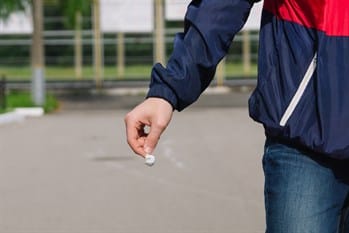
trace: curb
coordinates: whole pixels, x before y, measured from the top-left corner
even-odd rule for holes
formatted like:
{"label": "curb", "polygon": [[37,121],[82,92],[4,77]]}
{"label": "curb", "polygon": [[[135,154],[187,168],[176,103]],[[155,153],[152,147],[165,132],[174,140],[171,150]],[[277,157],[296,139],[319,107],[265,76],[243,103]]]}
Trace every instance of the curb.
{"label": "curb", "polygon": [[[133,108],[144,100],[148,89],[146,88],[118,88],[116,89],[111,89],[100,94],[91,92],[83,93],[75,95],[71,95],[68,93],[63,93],[57,97],[61,104],[61,110],[66,111],[104,110],[117,109],[122,109],[129,110]],[[249,98],[253,88],[248,87],[242,88],[217,87],[215,88],[208,88],[195,103],[193,103],[191,107],[207,108],[226,107],[247,107]]]}
{"label": "curb", "polygon": [[0,114],[0,125],[18,122],[21,122],[25,120],[25,118],[30,117],[39,117],[44,115],[44,111],[43,108],[37,107],[33,108],[16,108],[14,111],[2,114]]}

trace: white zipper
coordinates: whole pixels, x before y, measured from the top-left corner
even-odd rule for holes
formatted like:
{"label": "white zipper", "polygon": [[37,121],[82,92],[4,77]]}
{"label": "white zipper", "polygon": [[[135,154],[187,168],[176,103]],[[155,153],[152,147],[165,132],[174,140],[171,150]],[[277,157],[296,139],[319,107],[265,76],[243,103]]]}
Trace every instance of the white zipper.
{"label": "white zipper", "polygon": [[311,78],[315,71],[317,63],[317,54],[315,54],[298,88],[289,105],[283,115],[279,123],[281,127],[282,126],[285,126],[287,122],[297,106],[300,100],[303,95],[306,88]]}

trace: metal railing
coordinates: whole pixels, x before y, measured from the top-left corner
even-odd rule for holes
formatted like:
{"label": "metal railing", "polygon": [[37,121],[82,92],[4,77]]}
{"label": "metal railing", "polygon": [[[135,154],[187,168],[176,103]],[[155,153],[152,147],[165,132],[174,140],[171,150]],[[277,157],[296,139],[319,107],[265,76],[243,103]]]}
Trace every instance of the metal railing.
{"label": "metal railing", "polygon": [[[60,90],[92,90],[96,88],[94,80],[47,80],[45,84],[46,89],[51,91]],[[149,84],[149,80],[139,79],[132,79],[130,80],[103,80],[100,86],[104,89],[115,88],[146,88]],[[252,76],[248,77],[240,77],[223,81],[223,85],[228,87],[251,86],[255,86],[257,81],[256,81],[255,77]],[[6,80],[6,86],[7,90],[30,90],[31,86],[31,81],[27,80]],[[217,86],[217,80],[213,80],[210,86]]]}

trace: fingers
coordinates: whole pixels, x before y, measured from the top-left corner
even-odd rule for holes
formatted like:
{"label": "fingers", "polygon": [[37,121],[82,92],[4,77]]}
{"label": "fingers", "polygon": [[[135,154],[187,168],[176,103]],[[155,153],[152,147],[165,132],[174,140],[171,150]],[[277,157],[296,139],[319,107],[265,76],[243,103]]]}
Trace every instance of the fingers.
{"label": "fingers", "polygon": [[146,153],[147,154],[152,154],[159,140],[161,135],[165,129],[167,125],[157,123],[153,123],[151,126],[150,131],[148,135],[145,140],[144,149],[144,150]]}
{"label": "fingers", "polygon": [[146,135],[144,133],[143,129],[143,125],[138,122],[134,120],[133,120],[131,116],[126,116],[125,121],[126,128],[127,142],[133,151],[137,154],[144,157],[145,155],[144,147]]}
{"label": "fingers", "polygon": [[[128,144],[135,153],[144,157],[147,154],[152,154],[159,140],[160,136],[163,132],[169,123],[171,119],[173,111],[172,106],[166,101],[162,99],[156,98],[149,98],[139,105],[134,108],[131,112],[126,115],[125,120],[127,139]],[[150,131],[148,135],[144,131],[144,126],[150,126]]]}
{"label": "fingers", "polygon": [[159,140],[161,135],[165,129],[167,125],[157,123],[153,123],[150,127],[150,131],[148,134],[144,133],[144,124],[138,122],[138,123],[134,120],[128,118],[124,121],[126,122],[126,127],[127,141],[129,145],[135,153],[144,157],[145,157],[146,154],[152,154]]}

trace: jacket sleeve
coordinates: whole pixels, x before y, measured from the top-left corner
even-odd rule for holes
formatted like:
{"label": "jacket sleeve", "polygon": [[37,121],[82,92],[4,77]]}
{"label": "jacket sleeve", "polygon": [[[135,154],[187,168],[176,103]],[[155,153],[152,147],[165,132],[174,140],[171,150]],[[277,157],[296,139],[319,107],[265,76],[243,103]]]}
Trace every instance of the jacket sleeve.
{"label": "jacket sleeve", "polygon": [[195,101],[206,88],[214,77],[216,67],[219,62],[226,54],[234,36],[243,26],[247,19],[253,3],[259,0],[193,0],[189,5],[185,16],[184,33],[177,34],[174,41],[174,49],[165,68],[160,64],[155,64],[152,70],[151,77],[150,88],[147,97],[159,97],[168,101],[176,110],[180,111]]}

